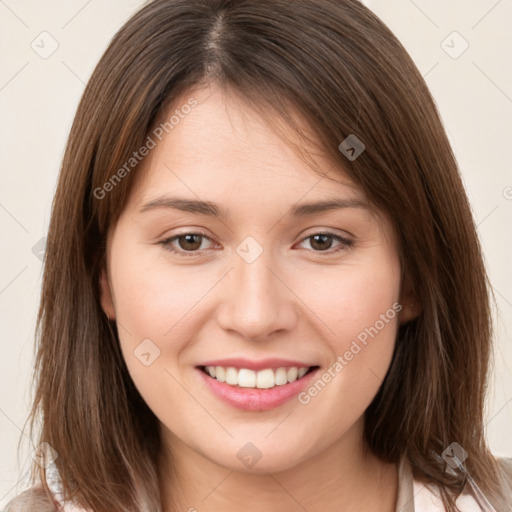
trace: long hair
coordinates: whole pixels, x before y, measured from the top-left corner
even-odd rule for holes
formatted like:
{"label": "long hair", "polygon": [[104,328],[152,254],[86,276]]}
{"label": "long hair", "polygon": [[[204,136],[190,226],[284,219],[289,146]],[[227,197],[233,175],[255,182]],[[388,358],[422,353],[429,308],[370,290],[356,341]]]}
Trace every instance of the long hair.
{"label": "long hair", "polygon": [[[355,0],[153,0],[136,13],[115,35],[87,84],[70,133],[55,194],[45,256],[41,302],[38,315],[35,397],[30,415],[32,432],[36,417],[42,418],[39,441],[48,443],[58,454],[56,462],[66,494],[95,511],[160,511],[157,461],[160,445],[157,419],[136,390],[121,354],[116,324],[101,311],[98,277],[105,262],[106,237],[125,205],[137,165],[108,189],[108,193],[99,193],[146,141],[157,120],[173,102],[195,86],[214,81],[245,99],[271,121],[276,118],[300,134],[301,127],[287,106],[291,105],[304,121],[332,162],[364,190],[372,205],[390,219],[395,232],[405,286],[410,286],[422,309],[418,317],[399,328],[394,356],[386,378],[365,415],[365,440],[370,450],[385,461],[397,462],[405,456],[418,480],[439,485],[447,510],[455,510],[454,498],[465,483],[463,474],[451,475],[440,455],[454,440],[467,451],[466,469],[496,507],[502,510],[498,467],[484,440],[484,404],[491,348],[489,288],[474,223],[455,159],[430,92],[409,55],[389,29],[369,10]],[[351,134],[365,144],[365,150],[355,161],[348,160],[337,147]],[[39,478],[47,492],[45,472],[34,464],[32,479]]]}

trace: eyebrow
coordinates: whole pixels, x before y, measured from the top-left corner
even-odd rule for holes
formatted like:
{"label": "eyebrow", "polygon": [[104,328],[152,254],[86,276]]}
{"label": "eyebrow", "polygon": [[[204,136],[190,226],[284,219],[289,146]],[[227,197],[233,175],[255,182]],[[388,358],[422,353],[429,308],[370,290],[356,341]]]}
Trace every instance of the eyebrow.
{"label": "eyebrow", "polygon": [[[157,209],[174,209],[186,212],[227,220],[229,216],[229,210],[209,201],[196,200],[177,197],[158,197],[143,205],[139,210],[141,213]],[[369,208],[366,202],[353,198],[333,198],[326,200],[295,205],[288,211],[287,215],[294,217],[304,217],[340,209],[355,208]]]}

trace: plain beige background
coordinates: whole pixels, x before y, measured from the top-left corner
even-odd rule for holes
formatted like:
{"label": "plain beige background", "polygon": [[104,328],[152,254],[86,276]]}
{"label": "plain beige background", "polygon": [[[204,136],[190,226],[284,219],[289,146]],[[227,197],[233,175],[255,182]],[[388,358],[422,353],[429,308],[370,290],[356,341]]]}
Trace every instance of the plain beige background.
{"label": "plain beige background", "polygon": [[[40,287],[42,239],[48,226],[51,203],[65,142],[79,98],[94,67],[115,32],[143,2],[135,0],[0,0],[0,128],[1,152],[0,225],[1,229],[0,292],[1,331],[0,376],[0,506],[21,489],[32,448],[23,430],[32,394],[29,384],[33,359],[33,339]],[[372,0],[365,2],[396,34],[414,59],[435,97],[460,166],[470,199],[497,300],[496,361],[488,403],[487,428],[491,449],[498,454],[512,456],[512,248],[510,243],[512,218],[512,74],[510,62],[512,51],[512,0]],[[21,435],[24,447],[17,460],[17,446]]]}

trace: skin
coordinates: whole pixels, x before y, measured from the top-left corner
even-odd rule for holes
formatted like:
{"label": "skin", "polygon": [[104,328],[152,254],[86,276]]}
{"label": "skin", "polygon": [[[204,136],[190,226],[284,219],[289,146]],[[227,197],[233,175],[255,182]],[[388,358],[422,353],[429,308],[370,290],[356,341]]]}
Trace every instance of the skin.
{"label": "skin", "polygon": [[[363,414],[377,392],[391,361],[398,326],[412,317],[409,300],[401,291],[400,263],[389,224],[366,207],[364,195],[338,166],[323,180],[245,103],[211,85],[182,96],[177,106],[194,96],[199,103],[143,160],[134,177],[136,183],[119,220],[109,234],[106,268],[101,279],[102,307],[118,323],[121,347],[132,380],[160,422],[163,447],[159,468],[163,510],[236,511],[250,505],[252,512],[396,510],[397,468],[374,457],[363,443]],[[209,359],[240,357],[258,360],[273,356],[316,363],[324,373],[361,333],[396,304],[404,308],[305,406],[294,398],[274,409],[257,412],[242,411],[222,402],[206,388],[196,366]],[[140,212],[142,206],[161,196],[170,194],[190,199],[209,200],[230,211],[227,220],[163,207]],[[293,205],[335,197],[359,201],[362,205],[296,218],[286,214]],[[147,367],[133,353],[142,340],[150,338],[161,354]],[[249,265],[235,249],[250,235],[264,251]],[[167,243],[178,251],[197,251],[193,256],[180,257],[159,243],[175,235],[200,232],[208,237]],[[249,441],[257,447],[262,457],[253,467],[245,467],[236,454]],[[331,238],[314,242],[313,235],[327,231],[352,241],[350,246]],[[318,154],[314,159],[326,174],[334,165]]]}

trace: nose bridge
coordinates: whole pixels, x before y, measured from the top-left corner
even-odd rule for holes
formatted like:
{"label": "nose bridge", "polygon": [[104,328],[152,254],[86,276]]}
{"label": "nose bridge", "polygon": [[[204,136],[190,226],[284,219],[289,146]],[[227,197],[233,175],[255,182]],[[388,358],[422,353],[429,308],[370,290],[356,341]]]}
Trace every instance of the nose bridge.
{"label": "nose bridge", "polygon": [[[245,338],[264,338],[274,331],[291,328],[294,321],[293,302],[293,296],[276,275],[277,274],[270,251],[262,251],[255,259],[245,258],[243,251],[241,256],[235,254],[234,268],[229,277],[227,290],[223,298],[222,312],[220,316],[220,321],[223,328],[236,331]],[[244,245],[240,244],[238,250],[243,249]],[[254,246],[250,249],[254,251]]]}

